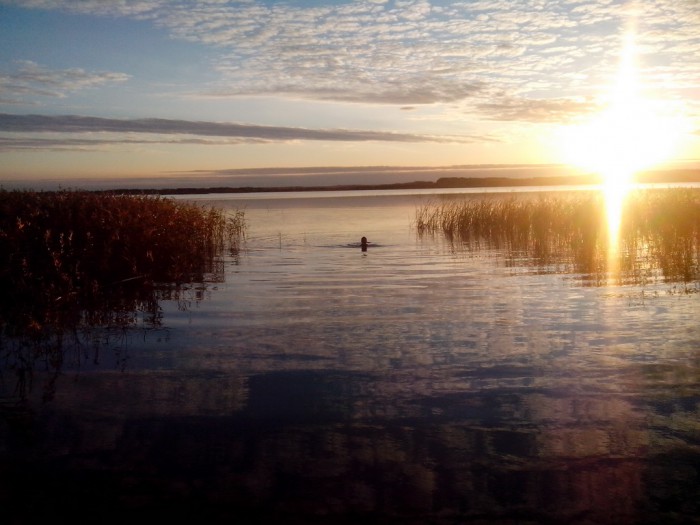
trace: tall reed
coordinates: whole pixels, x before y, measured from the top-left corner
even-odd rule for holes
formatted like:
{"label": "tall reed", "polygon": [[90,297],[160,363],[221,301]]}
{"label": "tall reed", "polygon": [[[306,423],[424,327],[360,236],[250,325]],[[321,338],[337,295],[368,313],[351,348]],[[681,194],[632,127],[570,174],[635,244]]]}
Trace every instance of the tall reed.
{"label": "tall reed", "polygon": [[[442,232],[455,245],[467,250],[486,248],[502,251],[507,259],[527,257],[536,266],[564,265],[571,271],[589,274],[602,274],[609,270],[610,242],[606,213],[605,199],[602,193],[592,191],[562,195],[487,197],[427,205],[417,209],[415,224],[419,234]],[[698,263],[700,252],[700,190],[681,189],[635,190],[625,199],[619,241],[614,253],[624,278],[638,278],[658,271],[665,280],[689,282],[700,277]]]}
{"label": "tall reed", "polygon": [[127,196],[76,191],[42,192],[0,190],[0,286],[3,292],[0,302],[0,326],[5,334],[32,332],[52,324],[69,312],[82,315],[102,315],[108,302],[117,310],[153,300],[151,291],[157,283],[183,283],[203,280],[206,275],[217,274],[221,279],[220,256],[226,245],[237,251],[245,228],[243,212],[230,217],[221,211],[161,197]]}
{"label": "tall reed", "polygon": [[651,259],[662,272],[666,280],[687,282],[700,279],[700,190],[680,188],[641,192],[636,192],[626,203],[621,236],[625,241],[630,252]]}

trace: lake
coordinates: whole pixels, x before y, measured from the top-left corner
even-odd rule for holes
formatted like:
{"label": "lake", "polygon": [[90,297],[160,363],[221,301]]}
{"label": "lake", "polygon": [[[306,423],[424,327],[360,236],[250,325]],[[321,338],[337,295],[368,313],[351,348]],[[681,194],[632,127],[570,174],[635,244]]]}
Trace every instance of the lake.
{"label": "lake", "polygon": [[[443,195],[427,192],[339,192],[190,196],[185,198],[227,209],[244,209],[249,226],[243,251],[223,258],[220,271],[207,282],[164,295],[157,312],[138,313],[132,326],[91,331],[57,363],[43,361],[20,387],[7,368],[3,370],[0,429],[0,501],[13,524],[69,516],[80,522],[116,522],[132,517],[243,523],[685,523],[700,521],[700,300],[697,283],[673,283],[660,278],[606,285],[575,272],[544,268],[494,249],[465,250],[439,235],[418,235],[414,223],[417,208],[432,202],[481,196],[456,192]],[[366,252],[359,247],[362,235],[370,241]]]}

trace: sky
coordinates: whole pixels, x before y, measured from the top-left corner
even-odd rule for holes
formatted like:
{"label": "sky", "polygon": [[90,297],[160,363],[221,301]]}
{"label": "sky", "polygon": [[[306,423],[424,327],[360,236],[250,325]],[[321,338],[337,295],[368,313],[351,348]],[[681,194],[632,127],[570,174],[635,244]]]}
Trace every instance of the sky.
{"label": "sky", "polygon": [[[84,180],[126,178],[153,186],[172,180],[280,183],[280,174],[290,179],[310,171],[313,182],[386,181],[386,169],[324,170],[318,168],[403,167],[402,176],[416,181],[414,167],[569,164],[583,170],[599,169],[587,160],[610,162],[611,152],[625,150],[625,159],[644,159],[647,165],[662,162],[696,163],[700,158],[700,0],[597,1],[501,0],[450,1],[404,0],[310,1],[226,0],[0,0],[0,185],[9,186],[18,181],[59,181],[66,185]],[[633,50],[626,64],[634,69],[623,76],[626,52]],[[622,99],[635,101],[618,112]],[[663,151],[645,154],[663,142]],[[627,89],[621,98],[619,86],[626,81]]]}

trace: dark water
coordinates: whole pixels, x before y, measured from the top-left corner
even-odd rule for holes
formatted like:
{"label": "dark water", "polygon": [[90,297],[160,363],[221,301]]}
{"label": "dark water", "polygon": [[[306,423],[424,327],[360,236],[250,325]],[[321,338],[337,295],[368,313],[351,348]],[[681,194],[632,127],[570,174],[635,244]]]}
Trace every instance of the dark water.
{"label": "dark water", "polygon": [[[416,208],[429,197],[409,196],[351,198],[326,194],[323,198],[224,200],[218,206],[245,207],[249,226],[246,252],[225,262],[225,280],[182,290],[178,300],[162,300],[159,324],[139,322],[127,329],[95,330],[58,363],[38,358],[22,389],[7,362],[3,370],[0,415],[0,513],[16,524],[61,519],[91,523],[155,518],[240,523],[700,523],[700,300],[696,283],[672,283],[660,278],[622,286],[590,286],[587,276],[540,269],[523,259],[517,264],[495,251],[462,252],[439,237],[418,237],[411,224]],[[363,234],[372,242],[364,254],[358,244]]]}

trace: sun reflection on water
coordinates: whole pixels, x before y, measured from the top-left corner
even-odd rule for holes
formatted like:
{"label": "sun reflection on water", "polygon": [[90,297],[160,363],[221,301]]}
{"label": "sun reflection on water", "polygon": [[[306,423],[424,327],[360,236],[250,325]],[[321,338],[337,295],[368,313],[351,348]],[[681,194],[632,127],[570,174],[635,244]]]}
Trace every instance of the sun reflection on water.
{"label": "sun reflection on water", "polygon": [[618,172],[617,176],[606,176],[602,189],[604,198],[607,228],[607,267],[610,281],[614,282],[619,279],[620,273],[620,257],[621,253],[620,238],[620,232],[622,223],[625,200],[632,186],[632,172]]}

